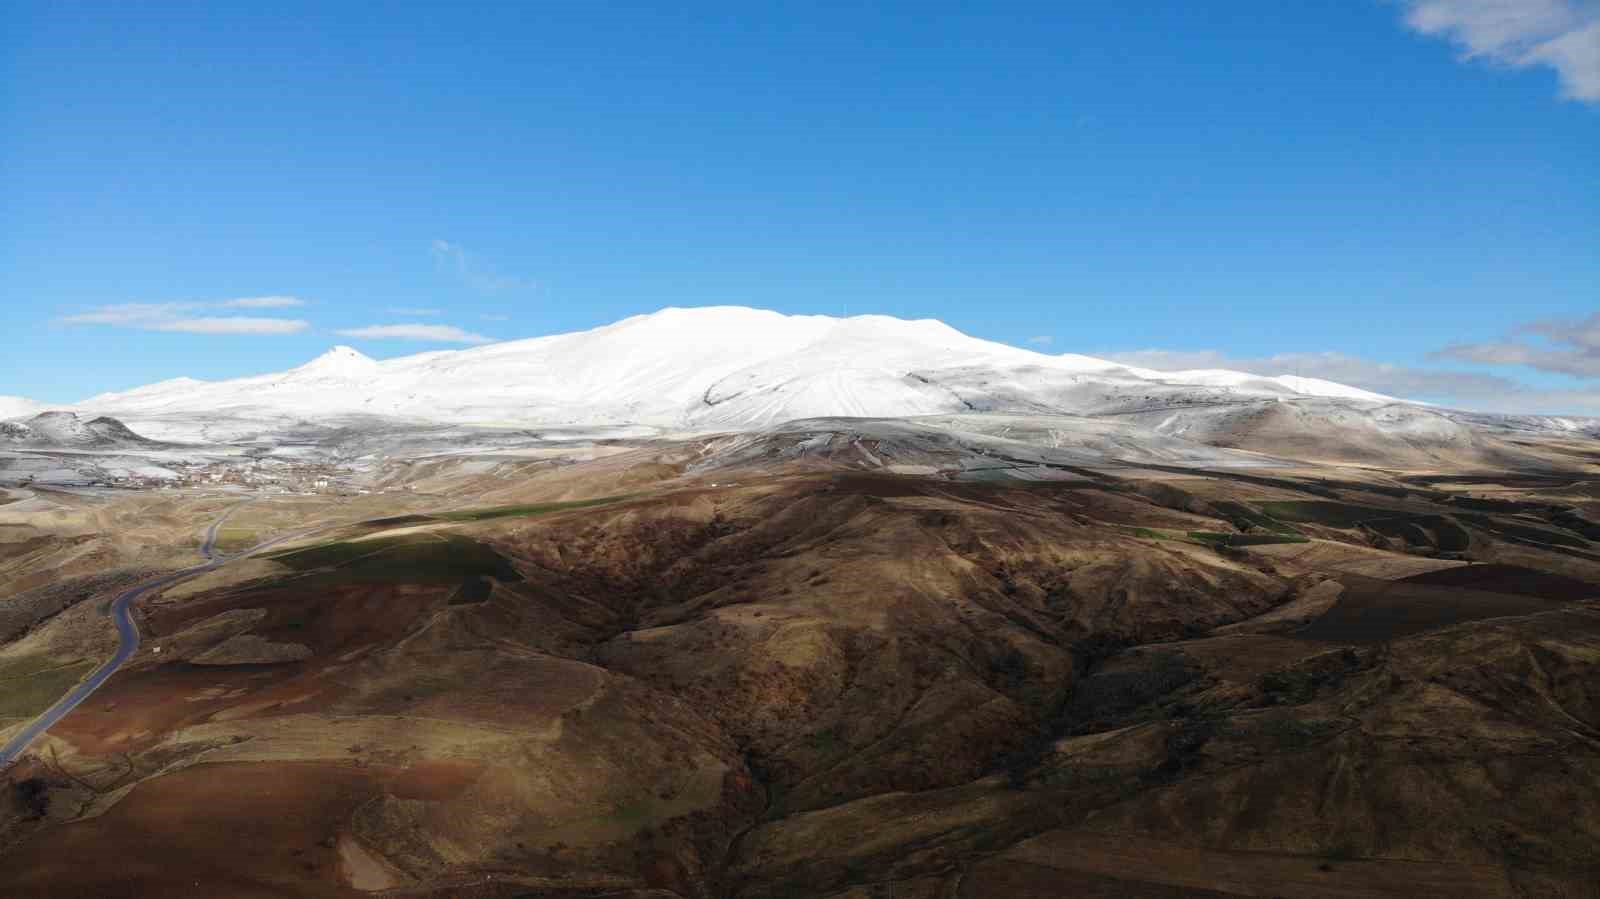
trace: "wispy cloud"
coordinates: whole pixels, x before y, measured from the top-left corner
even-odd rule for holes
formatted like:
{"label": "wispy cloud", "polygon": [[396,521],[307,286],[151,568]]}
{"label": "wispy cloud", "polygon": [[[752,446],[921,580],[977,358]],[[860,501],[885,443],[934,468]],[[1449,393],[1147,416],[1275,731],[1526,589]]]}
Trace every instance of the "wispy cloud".
{"label": "wispy cloud", "polygon": [[417,307],[388,307],[384,310],[391,314],[406,316],[421,317],[429,317],[436,316],[441,314],[441,310],[437,308]]}
{"label": "wispy cloud", "polygon": [[510,320],[510,315],[491,313],[484,313],[479,316],[481,320],[498,322],[502,322]]}
{"label": "wispy cloud", "polygon": [[271,308],[303,305],[303,301],[290,297],[258,297],[212,302],[129,303],[105,305],[57,319],[59,323],[97,325],[156,331],[219,335],[281,335],[297,333],[310,326],[306,320],[285,318],[205,315],[207,311],[240,308]]}
{"label": "wispy cloud", "polygon": [[1040,346],[1050,346],[1054,341],[1053,336],[1045,335],[1037,335],[1026,338],[1026,342],[1031,345]]}
{"label": "wispy cloud", "polygon": [[136,327],[156,321],[175,318],[185,310],[196,308],[196,304],[167,303],[157,304],[126,303],[99,306],[86,312],[60,317],[59,322],[71,324],[98,324]]}
{"label": "wispy cloud", "polygon": [[496,293],[511,290],[532,288],[536,284],[532,280],[503,274],[490,267],[460,245],[448,241],[435,239],[430,246],[430,254],[437,264],[447,268],[463,283],[474,290],[484,293]]}
{"label": "wispy cloud", "polygon": [[255,317],[196,317],[170,320],[150,325],[149,330],[203,334],[233,334],[280,335],[297,333],[306,329],[309,324],[304,320]]}
{"label": "wispy cloud", "polygon": [[401,324],[372,325],[359,328],[338,330],[338,334],[345,336],[372,339],[403,339],[466,344],[480,344],[493,342],[494,338],[461,329],[456,326],[405,323]]}
{"label": "wispy cloud", "polygon": [[1539,389],[1498,374],[1429,369],[1380,362],[1335,352],[1278,354],[1264,357],[1236,357],[1214,350],[1184,351],[1148,350],[1097,354],[1103,358],[1131,366],[1167,371],[1202,369],[1225,369],[1269,376],[1293,374],[1332,381],[1396,397],[1433,401],[1477,410],[1514,413],[1600,414],[1600,389]]}
{"label": "wispy cloud", "polygon": [[[1515,329],[1503,340],[1480,343],[1459,343],[1450,345],[1435,353],[1434,357],[1494,366],[1519,366],[1586,379],[1600,378],[1600,312],[1575,320],[1545,320],[1530,322]],[[1536,341],[1523,339],[1526,334],[1535,337]]]}
{"label": "wispy cloud", "polygon": [[1565,97],[1583,102],[1600,103],[1600,3],[1595,0],[1404,0],[1406,25],[1425,35],[1448,39],[1460,49],[1465,59],[1480,59],[1513,68],[1548,67],[1557,73]]}
{"label": "wispy cloud", "polygon": [[306,305],[305,301],[292,296],[281,296],[275,295],[234,299],[225,301],[215,304],[218,308],[244,308],[253,309],[299,307]]}

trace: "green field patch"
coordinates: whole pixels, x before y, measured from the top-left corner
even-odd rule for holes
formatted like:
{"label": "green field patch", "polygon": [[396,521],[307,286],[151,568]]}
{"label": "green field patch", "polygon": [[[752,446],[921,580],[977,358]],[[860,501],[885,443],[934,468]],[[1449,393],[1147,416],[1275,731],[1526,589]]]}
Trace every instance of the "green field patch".
{"label": "green field patch", "polygon": [[1243,530],[1248,526],[1258,527],[1274,533],[1295,535],[1301,533],[1296,528],[1259,511],[1243,503],[1221,500],[1211,502],[1213,506],[1220,512],[1235,526]]}
{"label": "green field patch", "polygon": [[438,520],[431,516],[423,514],[408,514],[367,520],[359,523],[360,526],[379,529],[391,528],[428,523]]}
{"label": "green field patch", "polygon": [[1308,538],[1297,534],[1244,534],[1215,532],[1193,531],[1188,533],[1189,538],[1204,543],[1229,546],[1245,546],[1310,542]]}
{"label": "green field patch", "polygon": [[632,497],[634,493],[583,500],[502,506],[437,513],[432,517],[446,521],[480,521],[506,517],[528,517],[568,510],[600,506],[615,503]]}
{"label": "green field patch", "polygon": [[1344,529],[1354,528],[1366,521],[1377,518],[1389,518],[1404,514],[1392,510],[1360,506],[1328,501],[1265,501],[1258,504],[1268,516],[1287,522],[1315,524]]}
{"label": "green field patch", "polygon": [[215,548],[227,551],[244,549],[261,542],[257,530],[239,527],[224,527],[218,530],[215,542]]}
{"label": "green field patch", "polygon": [[0,670],[0,718],[16,718],[31,719],[46,710],[68,692],[93,669],[94,663],[86,660],[62,665],[43,657],[29,657],[13,661]]}
{"label": "green field patch", "polygon": [[1446,516],[1428,513],[1417,513],[1325,501],[1268,501],[1259,504],[1266,513],[1284,520],[1343,529],[1367,528],[1386,537],[1400,539],[1410,546],[1429,547],[1441,551],[1464,552],[1470,544],[1470,534]]}
{"label": "green field patch", "polygon": [[314,583],[329,585],[344,583],[400,583],[457,584],[486,577],[507,582],[521,581],[521,576],[507,559],[486,544],[456,534],[410,534],[360,541],[337,541],[271,553],[266,557],[301,572],[315,573]]}

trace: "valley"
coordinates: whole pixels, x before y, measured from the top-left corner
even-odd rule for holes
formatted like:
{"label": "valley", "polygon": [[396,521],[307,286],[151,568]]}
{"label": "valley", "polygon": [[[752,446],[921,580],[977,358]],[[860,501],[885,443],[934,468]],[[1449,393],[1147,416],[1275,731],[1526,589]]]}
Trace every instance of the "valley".
{"label": "valley", "polygon": [[[1296,895],[1551,895],[1592,882],[1600,756],[1594,665],[1600,661],[1599,469],[1583,462],[1514,471],[1393,469],[1287,460],[1195,445],[1182,458],[1108,458],[1106,436],[1064,420],[822,420],[706,437],[540,441],[480,453],[400,454],[349,472],[367,493],[279,495],[239,488],[131,490],[19,487],[3,507],[5,593],[24,599],[0,663],[8,683],[50,685],[111,655],[117,640],[100,607],[111,588],[193,565],[209,524],[228,551],[283,541],[144,595],[132,606],[142,645],[88,700],[50,727],[9,770],[0,891],[32,895],[151,895],[199,885],[229,895],[894,897],[1268,895],[1293,883]],[[1561,440],[1518,446],[1528,458],[1567,460]],[[89,862],[104,853],[134,860],[114,871]]]}

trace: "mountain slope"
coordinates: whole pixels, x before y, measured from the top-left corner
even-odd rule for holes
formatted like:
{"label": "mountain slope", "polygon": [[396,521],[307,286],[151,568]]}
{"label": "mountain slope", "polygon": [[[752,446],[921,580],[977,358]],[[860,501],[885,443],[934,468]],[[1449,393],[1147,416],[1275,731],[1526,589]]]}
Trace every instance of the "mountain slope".
{"label": "mountain slope", "polygon": [[34,447],[98,449],[153,447],[159,444],[140,435],[115,418],[104,416],[89,418],[72,411],[46,411],[25,420],[6,422],[0,426],[0,444]]}
{"label": "mountain slope", "polygon": [[1315,379],[1271,378],[1234,372],[1161,373],[1080,355],[1048,355],[976,339],[934,320],[909,321],[883,316],[793,316],[742,307],[670,308],[587,331],[376,361],[344,346],[287,372],[216,382],[181,379],[90,399],[81,406],[98,411],[145,415],[252,408],[303,416],[363,413],[461,421],[497,421],[559,425],[643,424],[670,429],[706,430],[760,427],[793,419],[826,416],[888,417],[981,410],[1071,413],[1114,411],[1158,398],[1175,404],[1252,397],[1334,396],[1376,403],[1390,398]]}

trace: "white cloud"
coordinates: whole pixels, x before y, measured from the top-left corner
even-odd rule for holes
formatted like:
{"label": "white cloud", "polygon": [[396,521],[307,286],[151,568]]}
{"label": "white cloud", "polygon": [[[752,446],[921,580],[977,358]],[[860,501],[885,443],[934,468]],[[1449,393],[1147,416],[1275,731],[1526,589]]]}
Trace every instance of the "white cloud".
{"label": "white cloud", "polygon": [[1427,369],[1380,362],[1334,352],[1314,353],[1289,353],[1250,358],[1233,357],[1215,350],[1179,351],[1148,349],[1128,352],[1101,353],[1096,355],[1126,365],[1165,371],[1201,369],[1225,369],[1269,376],[1294,374],[1336,382],[1402,398],[1432,401],[1476,410],[1515,413],[1600,414],[1600,389],[1537,389],[1498,374]]}
{"label": "white cloud", "polygon": [[298,307],[306,305],[305,301],[292,296],[262,296],[246,298],[234,299],[215,304],[219,308],[249,308],[253,309],[268,308]]}
{"label": "white cloud", "polygon": [[494,338],[464,330],[454,326],[417,324],[402,324],[374,325],[358,328],[339,330],[338,334],[351,337],[374,339],[405,339],[452,343],[477,344],[494,342]]}
{"label": "white cloud", "polygon": [[1406,7],[1405,22],[1413,29],[1426,35],[1448,39],[1461,49],[1466,59],[1481,59],[1514,68],[1545,66],[1556,71],[1566,98],[1600,104],[1600,0],[1402,0]]}
{"label": "white cloud", "polygon": [[190,302],[109,304],[58,319],[60,323],[102,325],[143,330],[203,334],[258,335],[279,335],[296,333],[304,330],[310,325],[305,320],[267,317],[211,316],[200,314],[208,310],[235,308],[266,308],[301,305],[301,301],[288,297],[259,297],[208,303]]}
{"label": "white cloud", "polygon": [[239,317],[198,317],[168,320],[146,326],[150,330],[203,334],[232,334],[279,335],[297,333],[308,328],[308,322],[296,319]]}
{"label": "white cloud", "polygon": [[406,316],[425,317],[437,316],[441,314],[441,310],[437,308],[419,307],[387,307],[385,311],[391,314]]}
{"label": "white cloud", "polygon": [[99,306],[87,312],[62,317],[57,321],[70,324],[97,324],[139,327],[151,322],[178,317],[180,313],[196,308],[196,304],[175,303],[153,304],[128,303]]}
{"label": "white cloud", "polygon": [[1026,343],[1037,346],[1047,346],[1053,343],[1054,339],[1053,336],[1045,335],[1037,335],[1026,338]]}
{"label": "white cloud", "polygon": [[[1491,365],[1521,366],[1584,379],[1600,378],[1600,312],[1583,319],[1573,320],[1544,320],[1527,323],[1513,330],[1512,336],[1500,341],[1452,344],[1435,353],[1435,357]],[[1518,335],[1535,335],[1542,340],[1535,342],[1517,339]]]}
{"label": "white cloud", "polygon": [[461,246],[448,241],[435,239],[430,245],[430,254],[437,263],[450,269],[458,279],[471,288],[482,293],[496,293],[509,290],[533,288],[536,284],[531,280],[501,274],[487,266]]}

